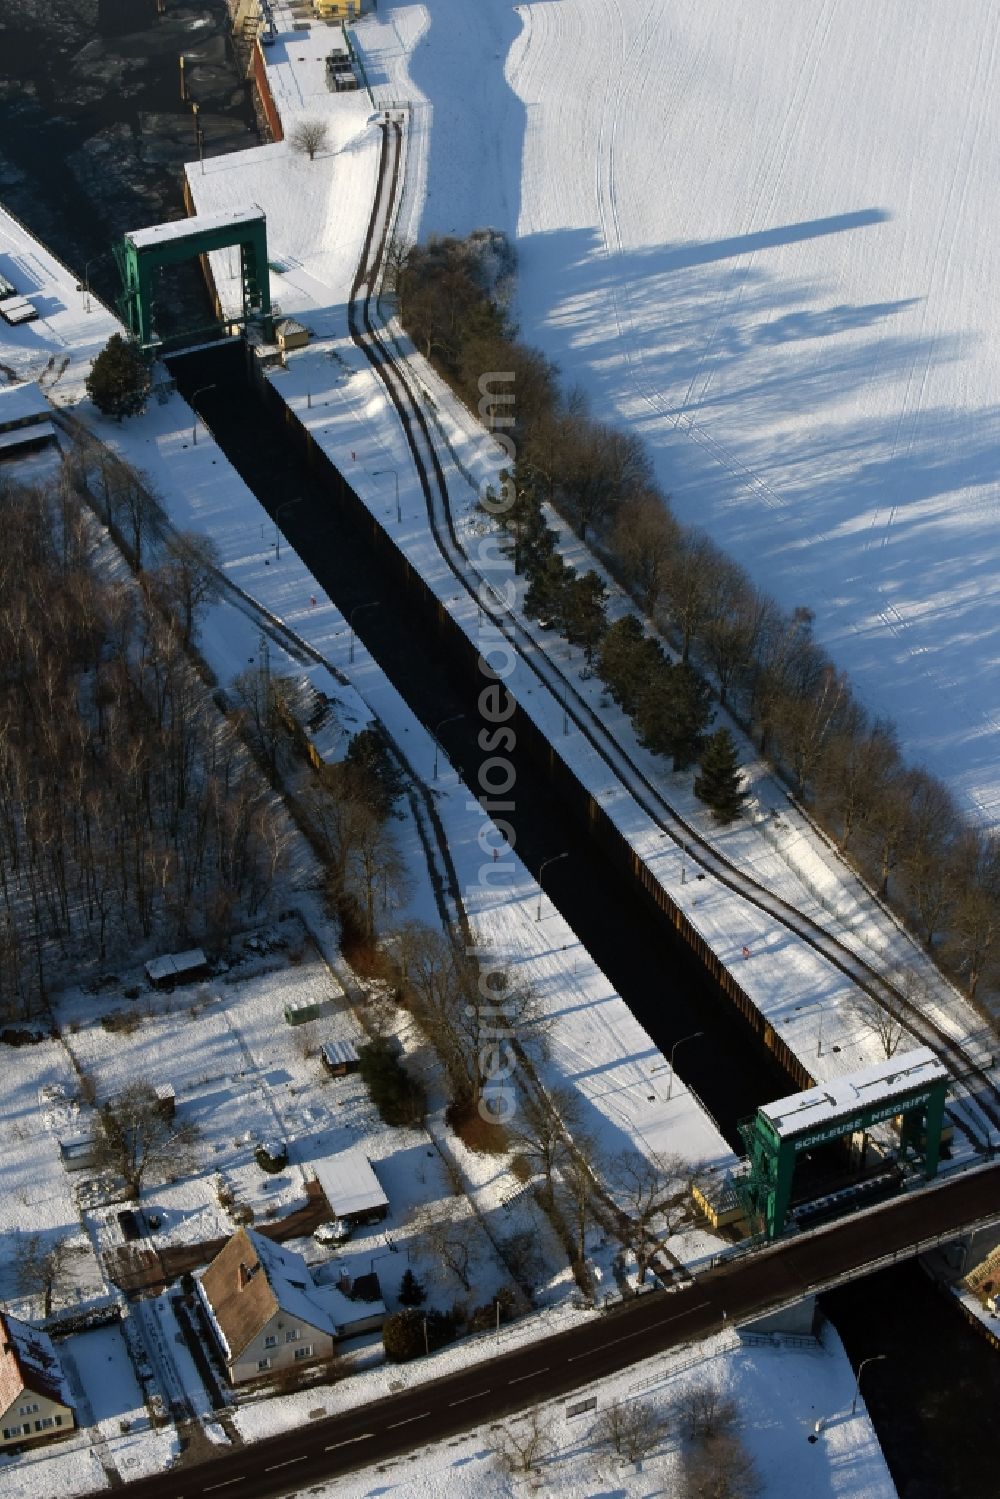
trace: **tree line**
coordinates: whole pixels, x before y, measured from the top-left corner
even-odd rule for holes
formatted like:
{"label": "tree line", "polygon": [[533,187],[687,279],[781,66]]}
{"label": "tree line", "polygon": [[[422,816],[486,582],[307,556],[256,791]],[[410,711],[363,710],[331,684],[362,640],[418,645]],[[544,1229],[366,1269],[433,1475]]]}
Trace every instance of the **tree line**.
{"label": "tree line", "polygon": [[[594,417],[580,391],[562,389],[557,368],[521,340],[507,309],[514,254],[494,232],[393,247],[388,269],[403,324],[415,343],[472,410],[477,410],[480,374],[491,369],[514,371],[516,396],[509,433],[518,458],[503,480],[509,506],[500,514],[515,569],[526,578],[525,608],[584,649],[618,703],[632,715],[641,740],[681,770],[701,759],[701,792],[721,821],[739,815],[742,804],[734,745],[724,730],[708,736],[713,697],[730,712],[842,851],[975,1001],[1000,972],[1000,838],[969,823],[942,781],[904,760],[892,722],[860,704],[848,679],[813,637],[814,614],[807,604],[784,611],[702,532],[679,524],[657,482],[642,439]],[[596,572],[579,576],[561,559],[547,515],[554,512],[593,548],[638,606],[639,614],[608,626],[603,588]],[[646,625],[670,642],[678,660],[670,662]]]}
{"label": "tree line", "polygon": [[[6,1014],[36,1012],[55,981],[143,946],[194,938],[220,942],[239,918],[261,909],[284,858],[285,834],[273,797],[232,725],[221,717],[189,653],[214,587],[212,547],[203,538],[161,530],[155,500],[133,471],[103,452],[79,450],[55,480],[39,486],[0,485],[5,544],[0,561],[0,993]],[[135,566],[135,574],[114,562],[84,502],[93,483]]]}

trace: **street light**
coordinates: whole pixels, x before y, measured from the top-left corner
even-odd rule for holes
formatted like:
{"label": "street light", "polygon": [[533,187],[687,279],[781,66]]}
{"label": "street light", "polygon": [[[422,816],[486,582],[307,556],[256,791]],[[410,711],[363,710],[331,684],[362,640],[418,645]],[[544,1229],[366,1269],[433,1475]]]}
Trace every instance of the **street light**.
{"label": "street light", "polygon": [[670,1074],[668,1084],[667,1100],[669,1101],[672,1095],[672,1087],[675,1075],[674,1070],[674,1055],[678,1046],[687,1041],[698,1038],[704,1035],[704,1031],[699,1031],[681,1038],[674,1042],[671,1048],[669,1060],[669,1068]]}
{"label": "street light", "polygon": [[378,607],[381,601],[370,601],[368,602],[359,604],[352,609],[349,616],[349,630],[350,634],[349,645],[349,663],[353,664],[354,660],[355,632],[354,631],[353,620],[357,613],[366,608]]}
{"label": "street light", "polygon": [[884,1354],[880,1354],[867,1357],[861,1361],[858,1367],[854,1392],[851,1409],[851,1415],[855,1416],[859,1395],[861,1374],[865,1366],[869,1363],[886,1359],[888,1356]]}
{"label": "street light", "polygon": [[197,389],[193,393],[189,402],[195,414],[194,419],[192,441],[192,446],[196,446],[197,442],[197,430],[198,416],[195,404],[197,397],[206,392],[217,388],[215,382]]}
{"label": "street light", "polygon": [[276,560],[280,560],[280,528],[279,523],[282,512],[301,502],[303,497],[296,497],[292,499],[284,502],[275,509],[274,519],[276,538],[274,543],[276,551]]}
{"label": "street light", "polygon": [[563,859],[569,857],[568,850],[557,855],[549,857],[542,861],[539,867],[538,876],[539,891],[536,915],[536,921],[540,922],[541,918],[542,902],[542,895],[541,878],[545,868],[549,865]]}
{"label": "street light", "polygon": [[398,470],[394,468],[384,468],[386,469],[370,471],[373,477],[381,476],[387,473],[391,473],[394,476],[395,484],[396,517],[397,523],[401,523],[401,513]]}
{"label": "street light", "polygon": [[92,310],[90,291],[90,280],[89,275],[90,267],[111,252],[104,250],[85,261],[85,269],[83,281],[76,285],[76,290],[84,293],[84,311],[88,315]]}
{"label": "street light", "polygon": [[465,718],[465,714],[457,714],[442,720],[437,726],[432,735],[435,743],[435,749],[433,771],[432,779],[438,780],[439,758],[439,754],[440,746],[438,737],[442,728],[450,724]]}
{"label": "street light", "polygon": [[796,1009],[800,1011],[804,1009],[816,1009],[819,1015],[819,1019],[816,1057],[822,1057],[823,1022],[825,1010],[821,1003],[809,1006],[797,1006]]}

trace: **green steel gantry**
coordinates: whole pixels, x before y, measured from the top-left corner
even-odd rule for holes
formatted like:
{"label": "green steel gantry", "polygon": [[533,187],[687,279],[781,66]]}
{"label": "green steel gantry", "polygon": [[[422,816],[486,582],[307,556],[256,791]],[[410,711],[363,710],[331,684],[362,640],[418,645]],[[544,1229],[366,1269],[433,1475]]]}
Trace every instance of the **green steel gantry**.
{"label": "green steel gantry", "polygon": [[265,215],[260,209],[251,211],[225,211],[157,225],[128,233],[114,249],[123,287],[119,303],[121,314],[143,351],[162,347],[164,342],[156,337],[152,319],[152,296],[155,273],[161,268],[227,248],[239,246],[242,299],[242,315],[221,320],[226,323],[260,321],[269,340],[274,335],[272,330]]}
{"label": "green steel gantry", "polygon": [[739,1126],[750,1164],[739,1185],[753,1232],[760,1232],[768,1240],[776,1238],[783,1230],[791,1199],[796,1157],[803,1151],[866,1130],[880,1122],[900,1117],[900,1147],[903,1153],[912,1149],[921,1159],[926,1178],[936,1175],[949,1074],[928,1048],[918,1048],[876,1066],[764,1106]]}

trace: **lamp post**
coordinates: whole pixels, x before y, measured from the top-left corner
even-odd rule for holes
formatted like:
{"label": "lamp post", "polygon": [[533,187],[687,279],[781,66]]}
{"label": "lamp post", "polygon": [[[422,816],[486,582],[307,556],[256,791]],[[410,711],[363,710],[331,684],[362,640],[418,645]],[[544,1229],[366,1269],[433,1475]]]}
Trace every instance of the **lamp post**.
{"label": "lamp post", "polygon": [[401,522],[401,513],[398,470],[394,468],[386,468],[384,469],[371,471],[373,477],[377,477],[389,473],[393,475],[395,483],[396,518],[398,524]]}
{"label": "lamp post", "polygon": [[90,267],[106,256],[110,251],[104,250],[86,260],[83,281],[76,285],[76,290],[84,293],[84,310],[87,315],[92,311],[90,288]]}
{"label": "lamp post", "polygon": [[674,1069],[674,1055],[678,1046],[687,1041],[698,1038],[704,1035],[704,1031],[699,1031],[680,1038],[674,1042],[671,1048],[669,1059],[669,1075],[667,1099],[669,1101],[672,1095],[672,1088],[675,1074]]}
{"label": "lamp post", "polygon": [[536,913],[536,922],[540,922],[542,909],[542,897],[543,893],[541,885],[542,874],[547,866],[570,856],[567,850],[557,855],[548,857],[540,863],[538,875],[539,891]]}
{"label": "lamp post", "polygon": [[196,102],[192,102],[192,110],[195,132],[195,138],[198,154],[198,158],[202,176],[205,172],[204,163],[203,145],[204,137],[200,117],[199,106]]}
{"label": "lamp post", "polygon": [[439,736],[441,729],[449,724],[456,722],[464,718],[465,714],[457,714],[442,720],[436,727],[432,736],[435,743],[435,749],[432,779],[437,780],[439,767],[439,750],[440,752]]}
{"label": "lamp post", "polygon": [[859,1396],[861,1375],[865,1366],[869,1363],[886,1359],[888,1356],[884,1354],[880,1354],[866,1357],[859,1363],[851,1409],[851,1416],[855,1415]]}
{"label": "lamp post", "polygon": [[280,528],[279,523],[282,512],[301,502],[302,497],[295,497],[293,499],[283,502],[276,509],[274,516],[276,538],[274,543],[276,551],[276,560],[280,560]]}
{"label": "lamp post", "polygon": [[814,1005],[800,1006],[795,1007],[799,1011],[813,1009],[817,1010],[819,1018],[816,1055],[821,1058],[822,1054],[823,1024],[825,1010],[823,1006],[819,1004]]}
{"label": "lamp post", "polygon": [[197,442],[197,432],[198,416],[195,404],[197,397],[204,393],[215,389],[217,384],[213,383],[199,388],[194,391],[190,399],[190,404],[195,414],[194,418],[192,438],[192,446],[196,446]]}
{"label": "lamp post", "polygon": [[381,601],[370,601],[368,602],[359,604],[352,609],[349,616],[349,663],[353,665],[354,659],[355,635],[354,630],[353,621],[357,613],[366,608],[378,607]]}

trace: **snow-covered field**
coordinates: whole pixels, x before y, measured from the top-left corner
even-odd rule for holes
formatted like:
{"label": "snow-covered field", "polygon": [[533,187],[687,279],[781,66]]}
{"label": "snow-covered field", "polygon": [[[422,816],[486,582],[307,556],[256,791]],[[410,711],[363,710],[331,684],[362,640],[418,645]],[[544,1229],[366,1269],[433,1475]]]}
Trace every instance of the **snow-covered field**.
{"label": "snow-covered field", "polygon": [[1000,362],[993,339],[994,195],[998,148],[996,75],[1000,14],[989,0],[923,7],[897,0],[870,7],[836,0],[673,0],[545,0],[511,7],[507,0],[423,0],[422,5],[385,4],[359,27],[376,96],[417,101],[413,145],[426,159],[413,169],[407,227],[422,234],[496,225],[519,239],[521,330],[590,393],[596,412],[626,422],[647,439],[679,517],[702,525],[785,605],[815,608],[818,637],[849,672],[871,709],[896,718],[905,749],[945,779],[975,816],[1000,822],[1000,545],[997,540]]}
{"label": "snow-covered field", "polygon": [[[614,1400],[648,1403],[666,1422],[665,1436],[656,1451],[640,1465],[611,1458],[592,1436],[595,1413],[568,1417],[566,1402],[544,1408],[545,1428],[553,1449],[538,1464],[538,1477],[511,1479],[499,1471],[493,1459],[490,1428],[341,1478],[317,1491],[315,1499],[364,1499],[377,1494],[402,1499],[465,1499],[471,1491],[480,1499],[510,1499],[516,1495],[539,1492],[563,1499],[653,1499],[678,1493],[681,1446],[669,1410],[686,1387],[711,1384],[737,1404],[743,1440],[766,1480],[765,1499],[798,1499],[819,1494],[837,1499],[893,1499],[895,1489],[863,1404],[850,1416],[853,1378],[836,1332],[827,1324],[821,1346],[806,1350],[741,1345],[733,1335],[722,1334],[674,1355],[631,1367],[618,1377],[577,1393],[570,1405],[596,1395],[598,1416]],[[824,1423],[818,1439],[811,1443],[817,1421]]]}

